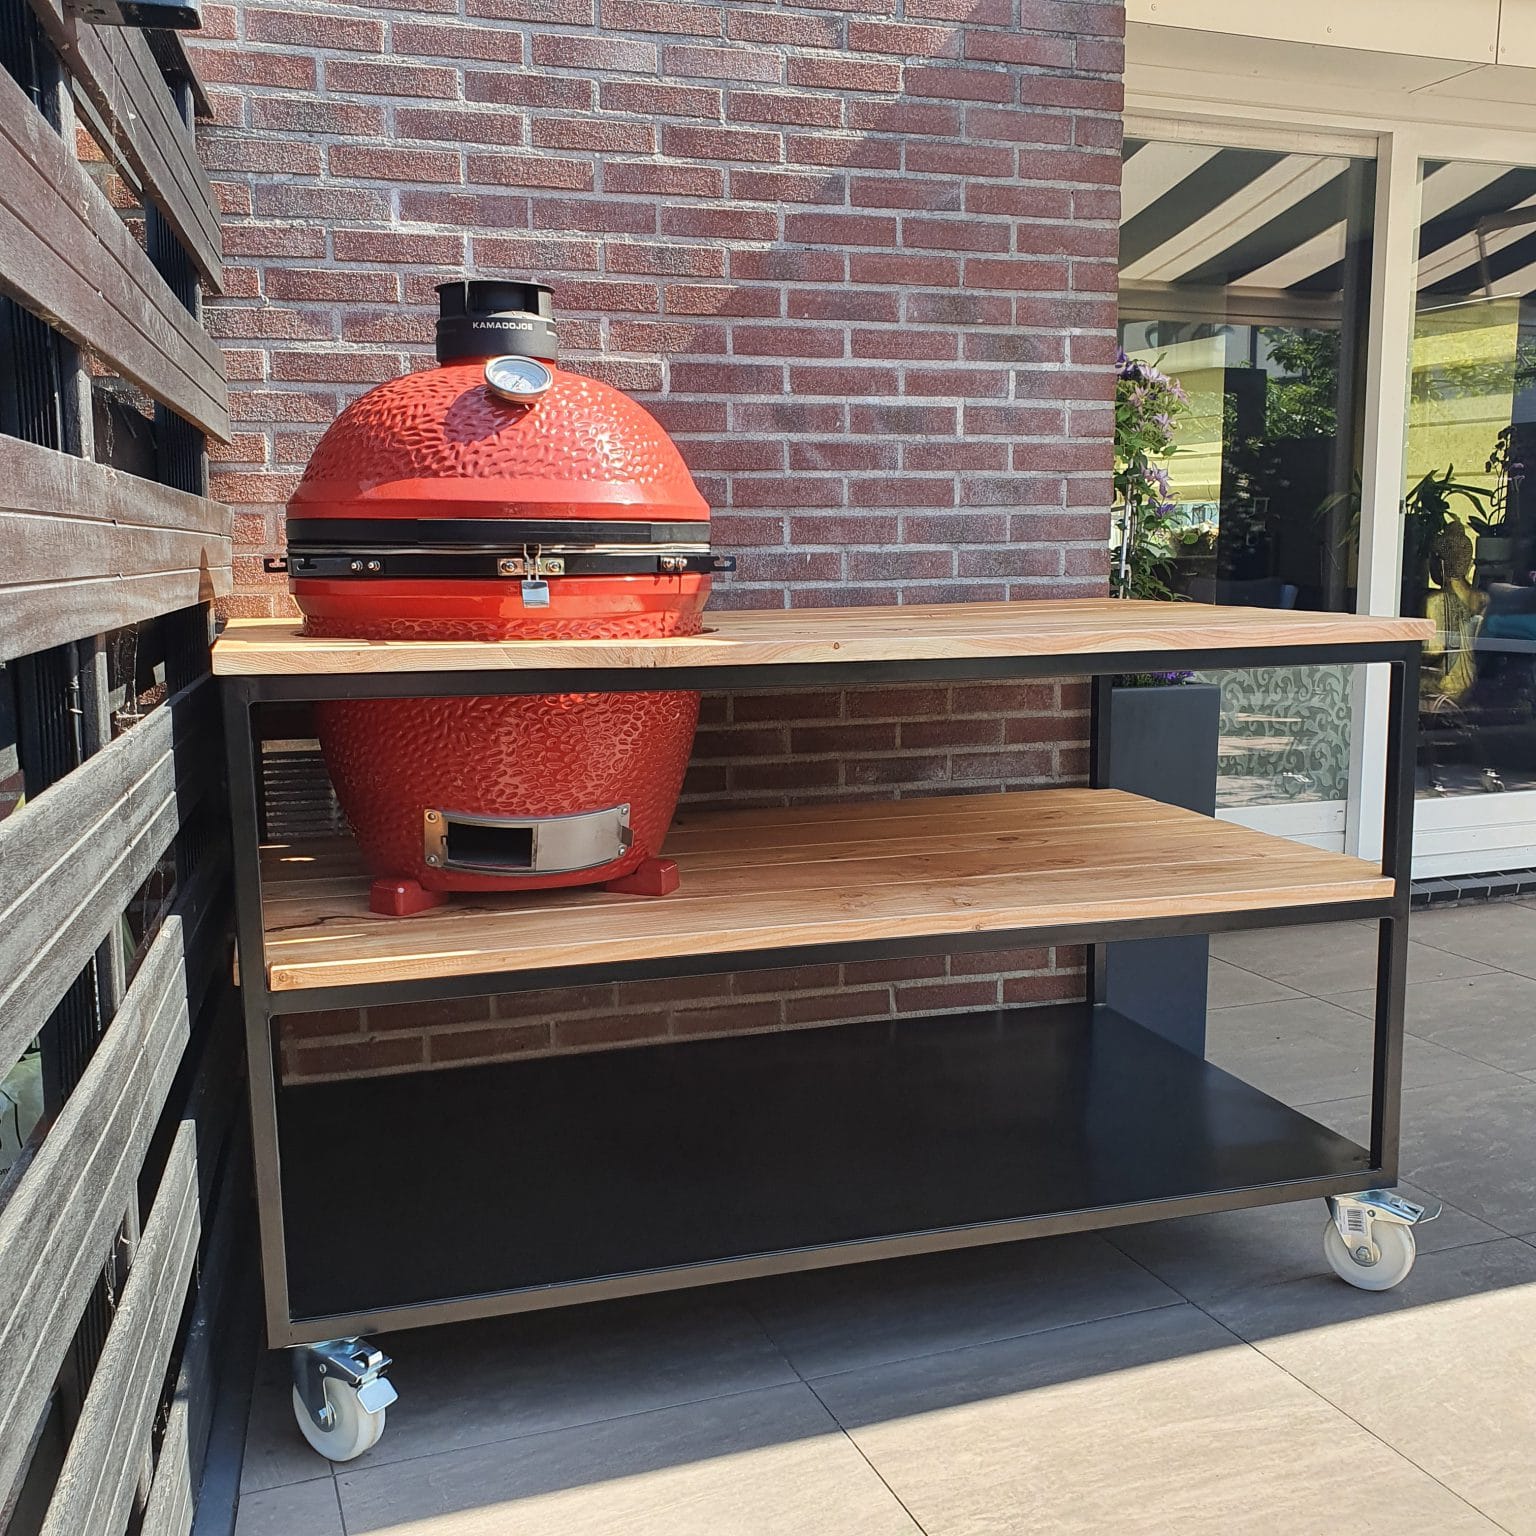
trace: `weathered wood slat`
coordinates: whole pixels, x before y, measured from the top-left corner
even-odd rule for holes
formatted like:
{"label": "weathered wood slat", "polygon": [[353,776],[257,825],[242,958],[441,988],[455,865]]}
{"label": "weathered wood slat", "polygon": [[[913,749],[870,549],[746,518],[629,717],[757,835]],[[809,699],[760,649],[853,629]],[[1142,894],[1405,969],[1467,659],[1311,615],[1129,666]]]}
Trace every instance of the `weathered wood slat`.
{"label": "weathered wood slat", "polygon": [[198,1296],[189,1328],[139,1536],[189,1536],[208,1446],[218,1379],[227,1362],[214,1357],[242,1279],[233,1271],[237,1237],[244,1218],[249,1177],[249,1143],[238,1127],[224,1176],[212,1203],[213,1229],[200,1265]]}
{"label": "weathered wood slat", "polygon": [[0,1487],[10,1487],[26,1454],[28,1434],[43,1410],[89,1292],[133,1192],[148,1145],[189,1042],[213,964],[223,958],[227,911],[211,868],[193,882],[156,937],[79,1085],[63,1106],[33,1162],[0,1214]]}
{"label": "weathered wood slat", "polygon": [[139,1468],[150,1446],[154,1417],[199,1245],[202,1227],[196,1125],[182,1120],[77,1423],[42,1526],[43,1536],[118,1536],[131,1508]]}
{"label": "weathered wood slat", "polygon": [[[54,516],[145,529],[180,531],[228,541],[232,533],[233,515],[223,503],[168,487],[116,469],[18,439],[0,436],[0,512]],[[12,563],[25,552],[6,544],[0,535],[0,579],[9,579]],[[54,577],[70,573],[54,570]]]}
{"label": "weathered wood slat", "polygon": [[14,438],[0,437],[0,661],[222,596],[231,589],[232,516],[224,504],[155,484],[130,474]]}
{"label": "weathered wood slat", "polygon": [[211,188],[199,160],[192,131],[180,118],[148,42],[137,29],[102,27],[67,16],[59,0],[30,0],[51,42],[96,108],[129,167],[168,220],[209,286],[221,289],[222,237]]}
{"label": "weathered wood slat", "polygon": [[207,742],[215,726],[213,689],[204,678],[186,689],[0,825],[0,1075],[9,1070],[153,867],[206,786]]}
{"label": "weathered wood slat", "polygon": [[10,75],[0,72],[0,286],[145,389],[148,393],[216,437],[227,439],[230,427],[221,353],[169,288],[72,152]]}

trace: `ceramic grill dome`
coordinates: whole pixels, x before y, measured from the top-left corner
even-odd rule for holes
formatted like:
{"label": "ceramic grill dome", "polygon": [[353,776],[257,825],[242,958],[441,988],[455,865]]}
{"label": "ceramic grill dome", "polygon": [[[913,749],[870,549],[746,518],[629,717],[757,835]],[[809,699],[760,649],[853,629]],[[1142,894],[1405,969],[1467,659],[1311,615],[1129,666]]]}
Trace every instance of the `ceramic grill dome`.
{"label": "ceramic grill dome", "polygon": [[[558,368],[548,289],[536,284],[457,282],[440,288],[439,367],[389,381],[352,403],[325,434],[288,506],[288,569],[308,633],[352,638],[474,640],[634,638],[698,633],[713,571],[731,566],[709,551],[709,512],[673,442],[643,407],[609,385]],[[336,790],[375,877],[375,907],[403,912],[453,891],[519,890],[616,881],[657,893],[671,883],[656,858],[672,816],[697,722],[697,694],[670,692],[325,702],[317,705],[319,735]]]}

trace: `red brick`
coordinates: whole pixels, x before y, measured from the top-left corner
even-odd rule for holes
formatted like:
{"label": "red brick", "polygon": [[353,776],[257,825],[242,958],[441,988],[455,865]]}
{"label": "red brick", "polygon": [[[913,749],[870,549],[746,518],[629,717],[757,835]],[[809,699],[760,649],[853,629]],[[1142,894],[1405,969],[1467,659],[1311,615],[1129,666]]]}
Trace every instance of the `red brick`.
{"label": "red brick", "polygon": [[535,34],[532,45],[532,63],[536,66],[604,71],[612,70],[655,74],[657,67],[657,48],[652,43],[607,37]]}
{"label": "red brick", "polygon": [[902,65],[874,60],[861,60],[842,57],[810,57],[790,57],[787,66],[787,77],[789,85],[800,88],[825,89],[840,92],[870,92],[893,93],[902,89]]}
{"label": "red brick", "polygon": [[778,134],[740,128],[723,127],[711,128],[698,126],[665,124],[662,128],[662,152],[671,157],[768,163],[781,161],[784,157],[783,141]]}
{"label": "red brick", "polygon": [[828,205],[842,203],[846,198],[847,178],[834,173],[820,174],[798,172],[733,169],[730,176],[730,188],[733,198],[745,201]]}
{"label": "red brick", "polygon": [[250,99],[252,128],[307,134],[370,137],[382,136],[386,125],[383,108],[307,97],[257,96]]}
{"label": "red brick", "polygon": [[786,314],[793,319],[853,320],[894,323],[900,316],[901,301],[898,295],[890,293],[839,288],[793,288],[786,293]]}
{"label": "red brick", "polygon": [[456,108],[401,108],[396,111],[396,124],[400,136],[412,140],[433,140],[459,144],[488,144],[515,145],[523,143],[523,125],[520,119],[499,111],[479,111]]}
{"label": "red brick", "polygon": [[381,53],[384,46],[384,31],[381,21],[322,15],[314,13],[247,8],[243,11],[246,42],[284,44],[292,47]]}
{"label": "red brick", "polygon": [[722,197],[725,190],[725,172],[717,167],[682,166],[660,163],[610,161],[604,168],[604,190],[609,193],[650,193],[662,196],[687,196]]}
{"label": "red brick", "polygon": [[226,257],[274,256],[292,256],[323,259],[326,253],[325,230],[319,227],[307,227],[290,224],[273,225],[252,223],[229,226],[223,231],[223,246]]}
{"label": "red brick", "polygon": [[392,38],[395,48],[402,53],[461,60],[468,59],[516,64],[523,61],[521,33],[504,28],[485,28],[446,23],[412,23],[397,21],[393,27]]}
{"label": "red brick", "polygon": [[1073,141],[1073,118],[1069,113],[1005,108],[971,108],[966,115],[967,130],[976,139],[1036,145],[1070,145]]}
{"label": "red brick", "polygon": [[832,48],[837,46],[841,37],[840,25],[835,17],[789,14],[773,11],[749,11],[733,6],[727,8],[727,31],[732,38],[740,41],[788,45],[811,48]]}
{"label": "red brick", "polygon": [[663,53],[663,69],[667,75],[711,79],[780,83],[784,75],[784,65],[778,54],[771,50],[749,47],[710,47],[669,43]]}
{"label": "red brick", "polygon": [[778,289],[751,287],[740,284],[707,285],[675,284],[665,288],[666,307],[669,313],[732,316],[755,316],[779,314],[780,296]]}
{"label": "red brick", "polygon": [[645,154],[655,153],[655,130],[648,124],[620,122],[598,118],[539,118],[532,122],[532,142],[538,147],[590,151]]}
{"label": "red brick", "polygon": [[458,93],[458,71],[448,67],[413,65],[393,61],[387,64],[327,59],[325,67],[325,84],[328,91],[410,98],[452,99]]}
{"label": "red brick", "polygon": [[893,140],[825,133],[816,135],[790,134],[786,138],[785,155],[789,161],[804,164],[835,165],[864,168],[895,170],[900,164],[900,144]]}
{"label": "red brick", "polygon": [[985,101],[1003,103],[1014,101],[1016,94],[1015,78],[1012,73],[1004,70],[987,70],[935,65],[908,67],[905,74],[905,88],[909,94],[919,97],[934,97],[949,101]]}
{"label": "red brick", "polygon": [[727,99],[727,116],[731,121],[799,126],[841,127],[843,120],[843,103],[838,99],[789,93],[740,92],[732,91]]}
{"label": "red brick", "polygon": [[530,154],[472,154],[468,155],[467,172],[469,182],[497,185],[537,187],[574,191],[592,190],[595,174],[590,162]]}
{"label": "red brick", "polygon": [[821,244],[845,247],[868,246],[893,246],[897,243],[898,223],[896,218],[859,213],[844,214],[819,211],[814,213],[793,213],[785,215],[784,226],[786,241],[802,244]]}
{"label": "red brick", "polygon": [[729,268],[732,277],[765,282],[838,282],[843,281],[849,260],[841,253],[829,251],[763,250],[738,250],[730,252]]}
{"label": "red brick", "polygon": [[852,332],[851,351],[854,357],[917,360],[947,360],[957,358],[959,351],[959,339],[954,333],[915,330],[904,328],[882,328]]}
{"label": "red brick", "polygon": [[268,271],[264,285],[269,298],[321,302],[340,300],[351,302],[393,302],[399,298],[398,279],[394,273],[310,269],[282,268]]}
{"label": "red brick", "polygon": [[319,175],[322,163],[320,147],[312,144],[301,144],[283,140],[270,141],[246,136],[233,138],[210,133],[203,135],[201,159],[209,171]]}
{"label": "red brick", "polygon": [[959,183],[944,180],[909,177],[857,176],[850,180],[849,201],[854,207],[882,207],[931,210],[958,211],[961,206],[963,189]]}
{"label": "red brick", "polygon": [[643,32],[717,36],[722,32],[721,9],[698,3],[667,3],[663,0],[601,0],[599,11],[600,25],[606,30],[621,32]]}
{"label": "red brick", "polygon": [[316,75],[315,60],[292,54],[253,54],[245,49],[221,48],[200,48],[197,52],[197,70],[204,83],[213,84],[218,81],[246,86],[286,86],[291,89],[314,89]]}
{"label": "red brick", "polygon": [[428,1058],[433,1063],[460,1063],[472,1060],[500,1060],[549,1048],[554,1034],[548,1021],[518,1023],[505,1023],[482,1029],[461,1029],[431,1032],[427,1039]]}
{"label": "red brick", "polygon": [[574,199],[539,198],[531,204],[531,223],[536,228],[571,230],[583,233],[649,233],[655,230],[657,213],[654,204],[622,201],[612,198],[587,200]]}
{"label": "red brick", "polygon": [[701,238],[758,241],[778,239],[780,231],[778,214],[764,209],[736,207],[663,206],[660,221],[662,234]]}
{"label": "red brick", "polygon": [[895,252],[876,254],[853,254],[850,258],[850,276],[855,283],[918,285],[945,287],[959,286],[960,278],[959,262],[948,258]]}
{"label": "red brick", "polygon": [[932,143],[917,141],[905,145],[905,167],[910,172],[975,177],[1012,177],[1015,171],[1016,155],[1012,149],[971,143]]}
{"label": "red brick", "polygon": [[[465,0],[465,13],[478,17],[576,27],[593,25],[596,13],[593,0]],[[455,0],[434,0],[433,8],[456,9]]]}
{"label": "red brick", "polygon": [[861,52],[893,54],[906,59],[961,56],[964,35],[955,28],[901,24],[884,21],[850,21],[848,28],[848,48]]}
{"label": "red brick", "polygon": [[596,97],[596,86],[593,81],[568,77],[530,74],[526,72],[466,70],[464,77],[464,96],[467,101],[557,109],[592,110]]}
{"label": "red brick", "polygon": [[332,175],[373,180],[449,183],[461,182],[463,178],[460,157],[456,152],[356,145],[334,145],[329,152],[329,168]]}
{"label": "red brick", "polygon": [[475,236],[473,243],[476,263],[493,271],[500,270],[538,273],[595,271],[599,268],[600,247],[596,240],[554,238],[538,236]]}
{"label": "red brick", "polygon": [[358,230],[338,229],[332,235],[334,256],[339,261],[356,261],[392,264],[431,264],[456,265],[463,262],[464,238],[460,235],[417,234],[383,230]]}
{"label": "red brick", "polygon": [[934,104],[903,101],[894,102],[874,101],[855,101],[848,104],[848,127],[864,132],[895,133],[910,137],[934,136],[941,137],[958,135],[961,130],[961,113],[956,107]]}
{"label": "red brick", "polygon": [[409,1069],[421,1065],[425,1059],[425,1039],[421,1036],[400,1036],[382,1037],[364,1036],[353,1042],[297,1046],[286,1059],[292,1063],[292,1074],[297,1079],[310,1079],[327,1076],[351,1076],[362,1073]]}
{"label": "red brick", "polygon": [[605,111],[636,113],[649,116],[698,118],[712,120],[720,116],[722,109],[722,91],[716,88],[688,86],[672,83],[606,81],[601,84],[601,104]]}
{"label": "red brick", "polygon": [[678,1036],[693,1036],[771,1028],[782,1023],[783,1006],[776,998],[752,1003],[733,1002],[721,1007],[699,1007],[674,1010],[670,1015],[671,1034]]}

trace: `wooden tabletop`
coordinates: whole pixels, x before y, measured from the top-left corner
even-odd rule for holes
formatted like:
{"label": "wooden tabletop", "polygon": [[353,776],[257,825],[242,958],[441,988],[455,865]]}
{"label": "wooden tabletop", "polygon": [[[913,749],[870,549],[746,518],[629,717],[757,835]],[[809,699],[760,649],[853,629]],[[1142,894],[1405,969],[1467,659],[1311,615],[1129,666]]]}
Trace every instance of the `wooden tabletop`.
{"label": "wooden tabletop", "polygon": [[664,850],[679,862],[682,884],[674,895],[657,899],[610,894],[591,888],[500,896],[458,896],[444,906],[409,918],[379,917],[368,910],[368,882],[350,838],[263,849],[263,910],[269,983],[273,991],[559,969],[565,981],[580,981],[582,966],[752,952],[771,965],[772,951],[797,946],[1007,930],[1390,899],[1394,886],[1375,865],[1113,790],[1058,790],[679,815]]}
{"label": "wooden tabletop", "polygon": [[364,641],[305,637],[297,620],[233,620],[214,645],[213,671],[224,676],[371,674],[407,672],[734,667],[1043,656],[1161,655],[1173,670],[1187,654],[1271,647],[1334,648],[1424,641],[1435,633],[1428,620],[1288,610],[1094,598],[1050,601],[710,613],[706,632],[694,637],[632,640],[414,641]]}

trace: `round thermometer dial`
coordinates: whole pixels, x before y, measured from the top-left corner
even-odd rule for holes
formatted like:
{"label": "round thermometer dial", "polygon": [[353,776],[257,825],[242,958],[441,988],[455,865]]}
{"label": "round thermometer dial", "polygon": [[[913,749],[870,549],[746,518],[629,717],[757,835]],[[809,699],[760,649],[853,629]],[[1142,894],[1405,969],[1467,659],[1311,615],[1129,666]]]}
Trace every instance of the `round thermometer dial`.
{"label": "round thermometer dial", "polygon": [[501,356],[489,360],[485,365],[484,374],[489,389],[502,398],[518,403],[530,403],[542,397],[554,385],[553,373],[544,363],[536,359],[518,356]]}

